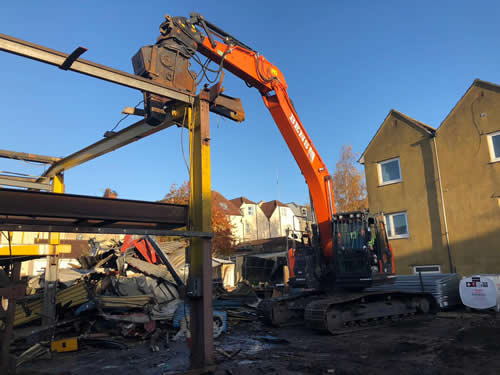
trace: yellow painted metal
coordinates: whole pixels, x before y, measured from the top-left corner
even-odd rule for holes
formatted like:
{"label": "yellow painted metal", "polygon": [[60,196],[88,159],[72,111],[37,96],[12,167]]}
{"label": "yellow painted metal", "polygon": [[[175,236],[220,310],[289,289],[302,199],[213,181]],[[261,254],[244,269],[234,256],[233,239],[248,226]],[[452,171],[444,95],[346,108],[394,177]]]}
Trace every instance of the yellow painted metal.
{"label": "yellow painted metal", "polygon": [[51,351],[54,352],[65,352],[74,351],[78,350],[78,338],[76,337],[72,337],[51,342]]}
{"label": "yellow painted metal", "polygon": [[55,250],[56,254],[67,253],[71,253],[72,249],[72,246],[68,244],[58,244],[60,245],[55,245]]}
{"label": "yellow painted metal", "polygon": [[[0,247],[0,256],[9,256],[11,251],[13,256],[24,256],[49,255],[53,253],[52,245],[44,244],[40,244],[38,245],[12,245],[10,250],[8,246],[4,246]],[[71,245],[65,244],[61,244],[59,245],[55,245],[56,254],[65,253],[71,253]]]}
{"label": "yellow painted metal", "polygon": [[211,181],[210,136],[208,127],[202,132],[200,125],[201,110],[197,99],[195,105],[195,109],[194,114],[189,108],[190,132],[191,188],[192,193],[191,196],[190,214],[192,221],[191,226],[191,230],[211,232]]}
{"label": "yellow painted metal", "polygon": [[[191,296],[190,300],[191,332],[193,336],[193,341],[191,355],[191,368],[203,368],[214,363],[213,342],[213,324],[211,250],[211,239],[203,238],[193,238],[191,241],[190,270],[188,290]],[[203,90],[195,100],[193,109],[189,111],[190,145],[190,167],[191,191],[189,208],[190,212],[189,228],[194,231],[211,232],[211,175],[210,152],[209,110],[208,93]]]}
{"label": "yellow painted metal", "polygon": [[[59,174],[54,177],[52,181],[53,191],[53,193],[64,193],[65,188],[64,183],[64,178],[62,174]],[[50,233],[49,239],[49,243],[52,245],[58,245],[60,242],[60,233]],[[55,255],[56,248],[55,247],[53,248],[54,252],[53,254]]]}

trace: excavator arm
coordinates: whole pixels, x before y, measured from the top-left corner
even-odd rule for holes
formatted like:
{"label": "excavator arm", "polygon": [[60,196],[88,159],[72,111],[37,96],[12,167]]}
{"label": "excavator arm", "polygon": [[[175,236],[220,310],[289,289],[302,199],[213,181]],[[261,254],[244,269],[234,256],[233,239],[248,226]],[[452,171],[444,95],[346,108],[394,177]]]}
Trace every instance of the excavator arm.
{"label": "excavator arm", "polygon": [[[156,45],[142,48],[133,60],[136,73],[153,79],[163,80],[163,83],[192,92],[196,90],[196,79],[190,80],[194,73],[188,70],[186,63],[197,52],[219,65],[219,73],[224,68],[243,80],[248,86],[255,87],[260,93],[264,101],[304,176],[309,188],[319,228],[321,249],[327,260],[333,258],[332,221],[335,209],[332,180],[326,166],[303,126],[288,94],[286,81],[281,71],[260,54],[221,29],[205,20],[202,15],[191,13],[191,18],[165,16],[165,20],[160,26],[160,35]],[[151,106],[150,111],[160,111],[169,103],[161,102],[161,98],[149,97],[145,94],[146,107]],[[160,105],[155,108],[155,103]]]}

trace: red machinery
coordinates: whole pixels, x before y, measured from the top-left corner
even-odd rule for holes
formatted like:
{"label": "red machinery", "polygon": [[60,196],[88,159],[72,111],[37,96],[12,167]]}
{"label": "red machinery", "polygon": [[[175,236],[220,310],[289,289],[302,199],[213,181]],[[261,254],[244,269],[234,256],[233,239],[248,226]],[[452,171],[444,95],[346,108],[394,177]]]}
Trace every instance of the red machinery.
{"label": "red machinery", "polygon": [[144,258],[147,262],[154,264],[161,263],[157,257],[156,252],[153,246],[147,237],[143,237],[135,239],[130,235],[126,235],[123,243],[120,250],[123,254],[127,249],[134,247]]}

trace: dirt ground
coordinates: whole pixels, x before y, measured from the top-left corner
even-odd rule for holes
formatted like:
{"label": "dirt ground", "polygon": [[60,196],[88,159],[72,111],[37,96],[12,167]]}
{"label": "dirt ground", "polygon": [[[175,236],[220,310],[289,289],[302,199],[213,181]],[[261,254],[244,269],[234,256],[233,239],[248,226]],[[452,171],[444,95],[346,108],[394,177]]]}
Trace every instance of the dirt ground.
{"label": "dirt ground", "polygon": [[[311,332],[303,327],[272,328],[264,326],[259,322],[241,323],[216,340],[217,354],[217,366],[215,374],[331,374],[340,375],[371,374],[396,375],[407,374],[411,375],[460,374],[488,375],[500,374],[500,320],[487,315],[468,314],[464,317],[451,312],[447,318],[439,317],[396,322],[390,326],[368,328],[358,332],[336,336]],[[41,373],[78,375],[99,374],[139,375],[180,373],[188,369],[189,351],[185,342],[170,343],[168,348],[163,344],[159,352],[152,353],[147,342],[129,342],[126,350],[83,348],[73,353],[54,353],[52,360],[38,360],[24,365],[19,369],[26,373]],[[237,352],[230,360],[226,356]],[[227,353],[223,356],[221,349]]]}

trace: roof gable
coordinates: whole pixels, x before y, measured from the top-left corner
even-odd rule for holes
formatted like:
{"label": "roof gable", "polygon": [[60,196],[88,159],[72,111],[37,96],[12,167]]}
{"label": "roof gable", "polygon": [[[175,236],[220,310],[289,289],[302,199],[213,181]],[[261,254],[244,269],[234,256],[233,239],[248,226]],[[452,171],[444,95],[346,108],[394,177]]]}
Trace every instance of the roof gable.
{"label": "roof gable", "polygon": [[242,216],[238,206],[237,208],[231,201],[230,201],[226,199],[223,195],[218,192],[214,190],[212,192],[212,207],[219,209],[227,215],[240,216]]}
{"label": "roof gable", "polygon": [[260,207],[266,216],[266,217],[271,218],[272,215],[276,208],[276,207],[280,206],[281,207],[289,207],[277,200],[273,200],[273,201],[266,202],[261,204]]}
{"label": "roof gable", "polygon": [[426,124],[412,118],[394,109],[391,109],[388,114],[367,146],[358,161],[359,163],[364,164],[364,157],[366,153],[376,138],[379,134],[382,128],[388,124],[391,117],[393,117],[395,121],[399,120],[408,125],[413,126],[417,129],[429,135],[435,135],[436,129]]}
{"label": "roof gable", "polygon": [[478,79],[475,79],[466,91],[451,110],[445,118],[441,123],[439,129],[438,127],[437,134],[451,116],[454,114],[460,105],[471,92],[471,90],[475,87],[483,88],[500,92],[500,85]]}
{"label": "roof gable", "polygon": [[241,196],[242,197],[235,198],[230,200],[231,204],[232,202],[234,206],[239,207],[244,204],[256,204],[256,203],[250,200],[245,197]]}

